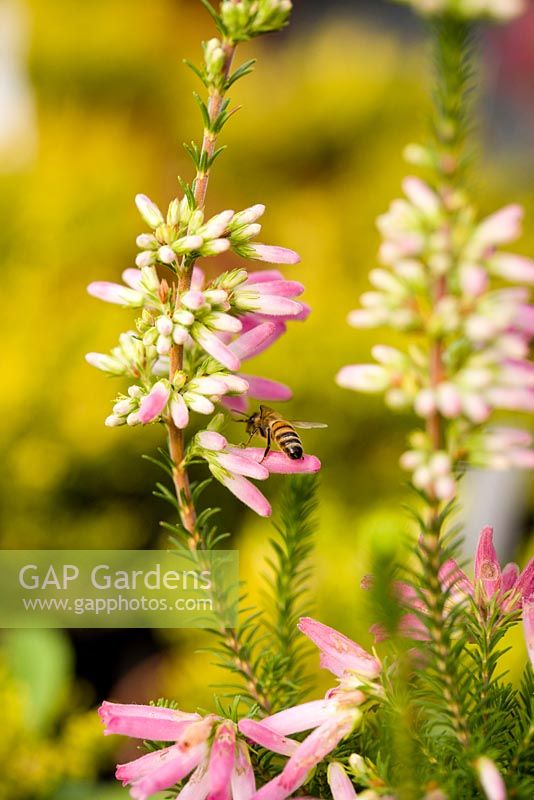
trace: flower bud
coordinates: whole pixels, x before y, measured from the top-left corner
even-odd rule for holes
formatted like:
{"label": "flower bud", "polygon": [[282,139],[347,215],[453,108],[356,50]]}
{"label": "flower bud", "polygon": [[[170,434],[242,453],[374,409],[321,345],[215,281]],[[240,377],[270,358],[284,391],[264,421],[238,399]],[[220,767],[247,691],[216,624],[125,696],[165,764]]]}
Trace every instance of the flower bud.
{"label": "flower bud", "polygon": [[107,417],[104,424],[108,427],[118,427],[124,425],[126,422],[126,418],[112,414]]}
{"label": "flower bud", "polygon": [[183,326],[188,327],[194,323],[195,319],[194,315],[189,311],[182,308],[174,312],[173,316],[173,320]]}
{"label": "flower bud", "polygon": [[255,223],[265,212],[265,206],[262,204],[257,204],[235,214],[231,223],[230,228],[232,230],[236,229],[242,226]]}
{"label": "flower bud", "polygon": [[248,274],[246,270],[242,269],[237,269],[230,272],[224,273],[218,278],[217,283],[218,288],[221,288],[225,290],[230,291],[244,282],[248,279]]}
{"label": "flower bud", "polygon": [[175,197],[170,203],[168,209],[166,221],[168,226],[177,226],[180,221],[180,201]]}
{"label": "flower bud", "polygon": [[153,229],[164,223],[164,219],[158,207],[144,194],[137,194],[135,200],[136,205],[144,221]]}
{"label": "flower bud", "polygon": [[221,305],[227,303],[228,295],[226,291],[222,289],[211,289],[204,292],[205,300],[211,305]]}
{"label": "flower bud", "polygon": [[142,275],[142,284],[145,289],[150,292],[158,292],[160,288],[160,282],[156,270],[153,266],[148,266],[141,269]]}
{"label": "flower bud", "polygon": [[170,336],[172,332],[173,328],[173,324],[170,318],[162,314],[156,321],[156,327],[158,332],[163,336]]}
{"label": "flower bud", "polygon": [[170,337],[166,336],[160,335],[157,340],[156,346],[158,355],[168,355],[171,349],[172,341]]}
{"label": "flower bud", "polygon": [[230,235],[232,243],[241,243],[246,242],[258,236],[261,231],[262,227],[259,223],[252,223],[254,224],[245,225],[232,231]]}
{"label": "flower bud", "polygon": [[141,360],[142,360],[144,354],[142,341],[134,334],[130,333],[122,333],[119,337],[119,341],[122,352],[125,357],[129,362],[134,364]]}
{"label": "flower bud", "polygon": [[203,225],[204,215],[202,209],[197,209],[192,211],[190,215],[189,223],[188,227],[190,231],[195,232]]}
{"label": "flower bud", "polygon": [[179,254],[191,253],[200,250],[203,244],[203,238],[198,235],[189,235],[180,238],[173,243],[172,246],[174,253]]}
{"label": "flower bud", "polygon": [[158,252],[158,256],[160,261],[165,264],[171,264],[176,262],[176,255],[173,249],[169,245],[164,245],[159,248]]}
{"label": "flower bud", "polygon": [[137,246],[143,250],[157,249],[158,245],[157,239],[151,234],[144,233],[137,236],[136,241]]}
{"label": "flower bud", "polygon": [[342,387],[364,392],[369,393],[381,392],[388,388],[390,384],[390,376],[388,371],[383,367],[376,365],[368,365],[364,364],[345,367],[340,370],[336,377],[336,382]]}
{"label": "flower bud", "polygon": [[180,345],[184,345],[188,338],[189,334],[187,330],[179,325],[175,325],[173,330],[172,339],[175,344]]}
{"label": "flower bud", "polygon": [[218,255],[229,250],[231,245],[229,240],[224,238],[219,238],[205,242],[199,251],[202,256],[213,256]]}
{"label": "flower bud", "polygon": [[135,261],[136,266],[141,269],[141,268],[149,266],[155,263],[156,259],[156,254],[152,251],[148,250],[146,251],[142,251],[136,256]]}
{"label": "flower bud", "polygon": [[196,437],[198,444],[203,448],[215,451],[221,451],[226,447],[228,443],[225,437],[218,433],[219,432],[205,430],[198,433]]}
{"label": "flower bud", "polygon": [[129,397],[120,400],[114,404],[113,409],[114,414],[122,417],[126,416],[132,412],[136,406],[133,398]]}
{"label": "flower bud", "polygon": [[178,370],[175,374],[172,380],[172,384],[175,389],[180,390],[185,384],[187,380],[187,374],[182,370]]}
{"label": "flower bud", "polygon": [[88,364],[95,367],[100,370],[117,376],[125,374],[125,366],[117,359],[112,356],[94,352],[86,354],[85,358]]}
{"label": "flower bud", "polygon": [[505,800],[507,795],[506,788],[503,779],[494,762],[489,757],[481,756],[475,762],[475,768],[486,797],[489,800]]}

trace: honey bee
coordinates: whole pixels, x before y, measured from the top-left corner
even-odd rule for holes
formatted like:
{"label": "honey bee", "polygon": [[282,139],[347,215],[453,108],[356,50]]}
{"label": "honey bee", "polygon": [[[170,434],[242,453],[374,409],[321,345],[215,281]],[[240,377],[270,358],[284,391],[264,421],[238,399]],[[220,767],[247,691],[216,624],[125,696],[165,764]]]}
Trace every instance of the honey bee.
{"label": "honey bee", "polygon": [[308,429],[329,427],[323,423],[286,420],[276,411],[269,407],[260,404],[260,410],[245,418],[249,438],[245,446],[247,446],[256,434],[268,440],[266,446],[262,461],[266,458],[271,449],[273,440],[285,455],[292,460],[300,460],[304,453],[302,442],[295,428]]}

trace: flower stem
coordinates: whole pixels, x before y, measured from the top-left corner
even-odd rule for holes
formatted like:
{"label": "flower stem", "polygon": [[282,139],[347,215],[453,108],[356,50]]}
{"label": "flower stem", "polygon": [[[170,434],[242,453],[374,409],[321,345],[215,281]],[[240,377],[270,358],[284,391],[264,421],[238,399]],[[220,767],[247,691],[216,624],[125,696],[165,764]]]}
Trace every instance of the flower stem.
{"label": "flower stem", "polygon": [[[190,482],[185,460],[185,441],[183,431],[174,424],[170,416],[166,421],[169,443],[169,451],[173,465],[172,474],[181,522],[188,534],[188,543],[191,550],[198,551],[203,549],[202,533],[197,524],[197,514],[192,495]],[[193,184],[193,190],[196,209],[204,210],[210,175],[210,164],[216,149],[217,133],[212,129],[222,110],[225,96],[225,86],[230,72],[236,49],[235,43],[223,40],[222,45],[225,55],[222,73],[221,88],[215,88],[210,91],[208,106],[210,125],[205,127],[204,132],[199,163],[209,165],[202,169],[198,169]],[[270,703],[262,688],[250,662],[244,654],[236,629],[225,625],[225,607],[215,598],[217,615],[219,619],[218,633],[223,640],[225,649],[230,655],[234,666],[243,677],[250,697],[265,713],[269,713]],[[190,288],[194,259],[184,260],[180,265],[178,274],[176,303],[178,307],[180,296]],[[169,379],[171,384],[176,374],[184,368],[183,345],[172,344],[170,355]]]}
{"label": "flower stem", "polygon": [[[173,464],[173,479],[181,521],[189,536],[189,547],[194,550],[201,544],[201,535],[196,526],[197,516],[192,496],[188,473],[184,464],[185,452],[185,443],[183,431],[174,424],[173,420],[169,417],[166,422],[168,431],[170,456]],[[205,128],[203,138],[200,163],[210,163],[215,151],[217,135],[212,129],[220,113],[224,99],[224,89],[213,89],[209,96],[208,107],[210,126]],[[210,173],[210,166],[204,169],[198,169],[194,182],[194,196],[197,209],[204,210]],[[180,266],[177,289],[177,306],[181,295],[190,288],[194,260],[184,261]],[[170,356],[169,380],[172,382],[177,372],[183,369],[183,345],[172,344]],[[236,48],[235,44],[223,42],[225,57],[222,73],[224,86],[229,75]],[[206,159],[202,158],[205,153]]]}

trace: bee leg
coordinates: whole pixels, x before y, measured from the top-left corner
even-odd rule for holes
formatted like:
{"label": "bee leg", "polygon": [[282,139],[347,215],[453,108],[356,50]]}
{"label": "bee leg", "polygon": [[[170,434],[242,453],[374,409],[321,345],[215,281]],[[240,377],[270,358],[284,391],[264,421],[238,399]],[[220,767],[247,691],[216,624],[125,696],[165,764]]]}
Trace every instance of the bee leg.
{"label": "bee leg", "polygon": [[254,431],[251,435],[250,433],[248,440],[244,443],[242,443],[238,446],[242,448],[248,447],[248,446],[252,440],[255,434]]}
{"label": "bee leg", "polygon": [[271,448],[271,432],[269,428],[267,431],[267,444],[262,458],[260,463],[262,463],[265,459],[269,453]]}

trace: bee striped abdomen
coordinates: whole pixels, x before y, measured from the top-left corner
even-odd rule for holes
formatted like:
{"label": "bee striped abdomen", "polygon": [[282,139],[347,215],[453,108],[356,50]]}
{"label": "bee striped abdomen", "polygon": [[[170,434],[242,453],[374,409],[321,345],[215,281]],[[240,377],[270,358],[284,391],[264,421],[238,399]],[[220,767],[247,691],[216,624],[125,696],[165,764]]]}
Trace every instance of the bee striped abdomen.
{"label": "bee striped abdomen", "polygon": [[291,425],[283,420],[278,420],[271,425],[271,432],[276,443],[285,454],[292,460],[298,460],[302,458],[303,454],[303,447],[299,436]]}

